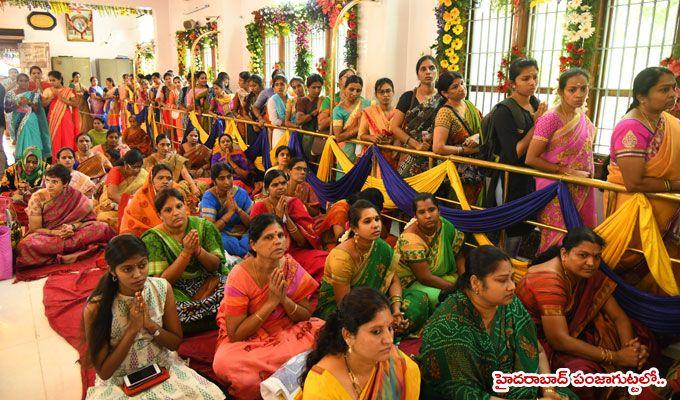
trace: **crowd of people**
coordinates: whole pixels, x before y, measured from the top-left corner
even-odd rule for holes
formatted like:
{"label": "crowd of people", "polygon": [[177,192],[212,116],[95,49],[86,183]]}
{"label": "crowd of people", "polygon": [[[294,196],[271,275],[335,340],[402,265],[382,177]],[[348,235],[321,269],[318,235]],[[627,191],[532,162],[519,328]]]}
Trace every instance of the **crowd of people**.
{"label": "crowd of people", "polygon": [[[494,393],[492,371],[547,373],[560,368],[591,373],[659,368],[680,383],[660,354],[658,340],[645,326],[629,318],[612,295],[616,284],[598,269],[606,242],[591,229],[597,225],[594,189],[569,183],[569,190],[585,227],[567,231],[558,200],[549,203],[536,219],[561,230],[543,229],[529,272],[516,285],[511,262],[534,227],[521,222],[509,228],[502,246],[465,247],[466,235],[441,214],[437,196],[420,192],[412,200],[413,218],[393,236],[386,222],[382,192],[368,188],[332,204],[322,202],[307,178],[318,162],[324,141],[303,134],[300,155],[286,145],[273,149],[273,166],[265,172],[225,129],[225,116],[252,122],[236,124],[247,143],[255,143],[271,127],[271,144],[276,144],[289,128],[332,133],[340,148],[352,163],[364,156],[366,149],[352,139],[419,150],[421,154],[379,150],[402,179],[412,177],[432,168],[426,153],[479,158],[556,174],[593,178],[595,128],[583,108],[588,96],[590,76],[576,67],[558,77],[559,104],[549,107],[536,99],[539,66],[534,59],[517,59],[508,68],[513,93],[484,116],[467,97],[465,79],[459,72],[438,72],[434,58],[424,55],[416,64],[418,86],[402,94],[394,107],[394,82],[382,77],[372,86],[375,102],[363,97],[364,81],[350,68],[340,72],[332,111],[329,97],[321,95],[324,79],[315,73],[305,80],[274,71],[268,88],[259,75],[241,71],[234,92],[228,75],[221,72],[210,86],[205,71],[194,75],[195,88],[171,71],[144,76],[124,75],[118,85],[109,76],[103,89],[95,76],[86,88],[77,72],[67,86],[60,71],[50,71],[46,82],[39,67],[32,67],[28,75],[14,71],[3,82],[6,129],[14,146],[16,162],[3,172],[0,193],[10,199],[17,270],[71,263],[103,252],[108,270],[88,300],[83,316],[89,361],[98,377],[86,396],[93,399],[121,398],[123,376],[152,362],[170,370],[170,379],[148,390],[156,397],[215,398],[259,399],[263,382],[293,373],[290,395],[302,399],[378,399],[577,398],[586,399],[621,398],[625,391],[606,388],[515,387],[507,394]],[[624,185],[629,192],[680,192],[680,121],[667,112],[676,104],[676,78],[669,69],[650,66],[634,77],[632,105],[613,131],[607,181]],[[491,207],[519,199],[554,182],[517,173],[488,175],[473,165],[457,165],[468,203]],[[216,382],[209,381],[185,365],[176,352],[184,336],[218,329],[213,365]],[[651,198],[655,218],[671,257],[680,258],[678,203]],[[631,284],[650,293],[662,293],[640,254],[624,256],[616,270]],[[614,213],[632,194],[606,192],[605,216]],[[396,345],[409,339],[419,343],[415,352],[407,355]],[[645,398],[664,398],[670,387],[645,390]],[[455,197],[443,187],[438,196]],[[641,247],[637,233],[630,245]]]}

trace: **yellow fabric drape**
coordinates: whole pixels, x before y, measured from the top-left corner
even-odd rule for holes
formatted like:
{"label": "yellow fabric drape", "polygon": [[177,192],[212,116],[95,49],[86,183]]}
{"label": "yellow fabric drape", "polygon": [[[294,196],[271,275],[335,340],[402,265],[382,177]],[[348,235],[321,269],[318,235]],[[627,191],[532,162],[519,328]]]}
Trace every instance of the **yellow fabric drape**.
{"label": "yellow fabric drape", "polygon": [[284,133],[276,144],[271,147],[269,157],[270,155],[271,165],[273,166],[277,165],[277,162],[275,154],[276,149],[281,146],[287,146],[289,142],[290,138],[290,132],[287,128],[284,132]]}
{"label": "yellow fabric drape", "polygon": [[191,122],[194,128],[196,129],[199,134],[199,136],[201,143],[205,143],[208,139],[210,134],[206,132],[201,125],[198,120],[198,119],[197,115],[195,111],[190,111],[188,115]]}
{"label": "yellow fabric drape", "polygon": [[639,229],[643,253],[650,272],[661,289],[670,295],[675,296],[680,294],[672,269],[671,261],[655,219],[651,205],[647,197],[637,192],[594,230],[602,236],[606,243],[602,256],[604,261],[613,269],[617,267],[619,262],[630,242],[636,225]]}
{"label": "yellow fabric drape", "polygon": [[334,161],[336,160],[342,170],[346,173],[354,166],[352,162],[340,148],[333,137],[329,137],[326,141],[320,158],[317,176],[321,181],[326,182],[330,179],[331,173],[334,166]]}
{"label": "yellow fabric drape", "polygon": [[224,133],[228,134],[233,138],[234,138],[239,146],[240,150],[245,151],[248,147],[248,146],[243,139],[240,133],[234,120],[226,120],[225,128]]}
{"label": "yellow fabric drape", "polygon": [[[403,179],[417,192],[423,192],[434,193],[441,185],[446,175],[447,165],[448,161],[437,166],[432,169],[417,175]],[[381,191],[385,199],[383,208],[392,209],[396,209],[397,208],[393,201],[389,198],[382,179],[369,176],[363,188],[375,188]]]}

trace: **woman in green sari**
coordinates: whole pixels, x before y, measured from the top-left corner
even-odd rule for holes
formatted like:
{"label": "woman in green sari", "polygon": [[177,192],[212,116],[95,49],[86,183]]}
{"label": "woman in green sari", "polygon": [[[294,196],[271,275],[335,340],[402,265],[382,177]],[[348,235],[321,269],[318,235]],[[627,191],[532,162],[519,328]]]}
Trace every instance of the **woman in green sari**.
{"label": "woman in green sari", "polygon": [[423,383],[422,390],[423,398],[440,400],[515,399],[560,399],[577,397],[567,390],[548,387],[510,387],[508,393],[496,393],[492,388],[494,384],[493,372],[510,373],[520,371],[531,373],[550,373],[550,366],[537,337],[536,328],[528,313],[514,293],[515,287],[510,259],[503,251],[492,246],[481,246],[472,250],[468,256],[464,272],[456,282],[456,290],[445,299],[430,319],[424,331],[420,354]]}
{"label": "woman in green sari", "polygon": [[154,206],[163,223],[145,232],[141,238],[149,252],[149,275],[164,278],[171,283],[176,300],[179,316],[184,333],[192,333],[216,328],[215,317],[223,296],[223,291],[228,270],[226,266],[225,255],[220,234],[211,222],[200,218],[187,216],[183,195],[176,189],[164,189],[156,195]]}
{"label": "woman in green sari", "polygon": [[[397,274],[403,287],[408,289],[409,294],[404,296],[405,301],[411,303],[405,318],[411,320],[426,320],[439,303],[439,295],[442,290],[453,290],[456,281],[462,272],[464,265],[464,258],[461,251],[465,235],[454,227],[452,223],[440,216],[439,207],[433,195],[429,193],[419,193],[414,198],[412,202],[415,218],[408,223],[397,240],[396,251],[399,256],[399,264],[397,268]],[[418,309],[409,301],[411,296],[421,297],[427,295],[429,303]]]}
{"label": "woman in green sari", "polygon": [[[385,295],[389,295],[391,309],[400,334],[418,330],[424,321],[418,321],[417,326],[411,321],[407,321],[404,316],[411,304],[404,302],[404,293],[396,273],[397,258],[392,248],[380,238],[382,224],[379,212],[373,204],[365,200],[358,200],[351,207],[349,213],[350,230],[345,234],[350,240],[341,239],[342,243],[333,249],[327,257],[321,286],[316,314],[325,320],[353,287],[370,287]],[[427,307],[427,299],[424,295],[415,303],[418,308]]]}

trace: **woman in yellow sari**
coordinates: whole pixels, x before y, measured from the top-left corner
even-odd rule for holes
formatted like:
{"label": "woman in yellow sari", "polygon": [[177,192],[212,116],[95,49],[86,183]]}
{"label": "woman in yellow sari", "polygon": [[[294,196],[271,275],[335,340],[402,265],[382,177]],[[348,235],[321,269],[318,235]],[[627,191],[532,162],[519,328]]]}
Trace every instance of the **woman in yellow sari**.
{"label": "woman in yellow sari", "polygon": [[75,153],[75,158],[78,163],[77,170],[82,173],[90,177],[90,178],[96,185],[104,178],[107,173],[113,166],[107,157],[103,154],[92,151],[92,139],[87,133],[82,133],[76,137],[77,150]]}
{"label": "woman in yellow sari", "polygon": [[[395,113],[395,109],[392,104],[392,100],[394,96],[394,83],[388,78],[382,78],[376,81],[375,88],[375,95],[378,103],[370,106],[364,109],[359,128],[359,139],[378,144],[392,144],[394,141],[394,137],[391,131],[390,123]],[[397,169],[395,155],[392,151],[380,149],[382,154],[393,168]]]}
{"label": "woman in yellow sari", "polygon": [[[354,162],[356,158],[356,144],[346,142],[349,140],[357,137],[358,131],[363,109],[370,106],[370,102],[360,96],[363,86],[363,79],[357,75],[352,75],[346,79],[344,88],[345,92],[345,97],[333,110],[332,116],[333,132],[337,142],[340,147],[350,160]],[[336,179],[342,177],[345,173],[338,173]]]}
{"label": "woman in yellow sari", "polygon": [[95,210],[97,215],[97,220],[105,222],[117,232],[119,225],[119,205],[123,207],[132,196],[144,183],[147,180],[148,172],[142,168],[143,162],[143,157],[140,151],[136,149],[131,149],[121,160],[121,165],[112,168],[107,176],[106,185]]}
{"label": "woman in yellow sari", "polygon": [[[660,67],[648,67],[635,77],[633,85],[633,102],[628,112],[616,126],[612,135],[610,151],[611,162],[609,168],[608,182],[623,184],[629,192],[680,192],[680,121],[665,111],[674,108],[677,97],[675,76],[670,70]],[[680,203],[656,199],[649,199],[658,226],[665,239],[665,245],[671,258],[680,257],[680,239],[678,217]],[[624,254],[617,269],[627,281],[648,292],[662,293],[644,261],[638,254]],[[607,192],[605,212],[610,215],[632,197],[633,193]],[[640,236],[636,231],[629,245],[635,248],[641,248]],[[672,264],[676,280],[680,286],[680,265]]]}

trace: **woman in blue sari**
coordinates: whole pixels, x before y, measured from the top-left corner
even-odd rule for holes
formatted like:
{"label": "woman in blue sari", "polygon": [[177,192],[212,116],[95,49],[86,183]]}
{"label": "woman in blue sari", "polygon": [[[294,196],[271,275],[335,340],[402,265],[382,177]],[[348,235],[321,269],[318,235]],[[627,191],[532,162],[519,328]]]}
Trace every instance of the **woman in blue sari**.
{"label": "woman in blue sari", "polygon": [[224,163],[217,163],[211,167],[211,177],[214,186],[203,194],[200,206],[200,216],[208,221],[212,222],[221,234],[224,248],[229,254],[243,257],[249,252],[249,240],[247,230],[250,220],[249,216],[252,206],[252,201],[245,190],[233,184],[235,172],[231,165]]}
{"label": "woman in blue sari", "polygon": [[12,140],[16,142],[15,154],[19,155],[23,155],[26,149],[30,147],[35,147],[41,152],[43,159],[51,156],[51,141],[49,132],[49,128],[44,110],[40,101],[40,96],[38,92],[29,91],[29,79],[28,75],[22,73],[17,76],[18,88],[14,91],[10,91],[6,93],[5,103],[7,112],[11,111],[10,130]]}
{"label": "woman in blue sari", "polygon": [[[273,77],[273,82],[272,82],[274,93],[267,103],[267,113],[272,125],[284,127],[285,126],[286,106],[288,101],[287,90],[287,80],[285,76],[281,75],[277,75]],[[272,133],[271,145],[276,146],[279,140],[284,134],[284,129],[274,129]]]}

